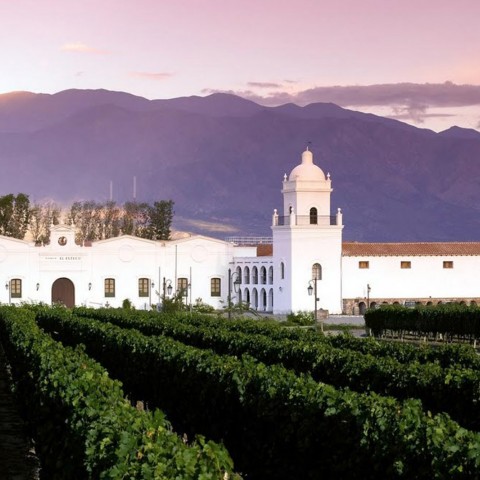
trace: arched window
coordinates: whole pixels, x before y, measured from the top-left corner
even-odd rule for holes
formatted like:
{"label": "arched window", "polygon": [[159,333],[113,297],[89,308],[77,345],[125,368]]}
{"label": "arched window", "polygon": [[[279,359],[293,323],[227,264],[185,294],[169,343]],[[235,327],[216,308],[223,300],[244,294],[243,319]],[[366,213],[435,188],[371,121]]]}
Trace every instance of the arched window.
{"label": "arched window", "polygon": [[252,293],[252,303],[253,303],[252,307],[256,310],[258,310],[258,292],[256,288],[253,288]]}
{"label": "arched window", "polygon": [[236,276],[235,280],[236,282],[241,284],[242,282],[242,271],[240,266],[237,266],[236,271]]}
{"label": "arched window", "polygon": [[258,284],[258,271],[257,267],[253,267],[252,270],[252,283],[254,284]]}
{"label": "arched window", "polygon": [[141,297],[149,297],[150,291],[150,282],[148,278],[139,278],[138,283],[138,296]]}
{"label": "arched window", "polygon": [[221,279],[219,278],[211,278],[211,295],[212,297],[216,297],[221,296]]}
{"label": "arched window", "polygon": [[182,277],[177,279],[177,292],[182,292],[181,295],[181,296],[186,297],[188,296],[188,278],[184,277]]}
{"label": "arched window", "polygon": [[319,263],[315,263],[312,267],[312,279],[322,280],[322,268],[320,264]]}
{"label": "arched window", "polygon": [[268,282],[271,286],[273,283],[273,266],[270,266],[268,272]]}
{"label": "arched window", "polygon": [[261,310],[266,311],[267,309],[267,294],[266,290],[262,288],[260,294]]}
{"label": "arched window", "polygon": [[284,279],[285,277],[285,266],[284,262],[281,262],[280,267],[280,273],[281,279]]}
{"label": "arched window", "polygon": [[10,282],[10,298],[22,298],[22,280],[20,279],[11,279]]}
{"label": "arched window", "polygon": [[318,216],[317,209],[316,207],[312,207],[310,210],[310,224],[318,224]]}
{"label": "arched window", "polygon": [[115,297],[115,279],[113,278],[106,278],[104,281],[104,296],[107,297]]}
{"label": "arched window", "polygon": [[244,282],[245,284],[249,284],[250,282],[250,270],[248,266],[247,265],[244,269]]}
{"label": "arched window", "polygon": [[267,274],[266,269],[263,265],[260,270],[260,283],[262,284],[266,284],[267,282]]}

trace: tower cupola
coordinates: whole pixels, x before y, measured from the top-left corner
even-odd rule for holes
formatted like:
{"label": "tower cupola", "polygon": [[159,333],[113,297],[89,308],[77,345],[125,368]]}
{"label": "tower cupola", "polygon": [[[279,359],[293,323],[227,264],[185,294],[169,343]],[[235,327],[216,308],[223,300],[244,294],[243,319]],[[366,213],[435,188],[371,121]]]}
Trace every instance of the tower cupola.
{"label": "tower cupola", "polygon": [[316,211],[315,215],[324,216],[330,216],[330,196],[332,192],[330,174],[326,175],[320,167],[314,164],[312,151],[307,147],[303,153],[301,163],[294,167],[288,177],[284,176],[282,193],[284,198],[284,215],[289,215],[293,213],[302,216],[309,216]]}
{"label": "tower cupola", "polygon": [[290,182],[291,181],[302,180],[319,181],[325,181],[326,179],[325,175],[321,168],[313,163],[313,153],[310,151],[308,145],[307,148],[302,154],[302,163],[293,168],[288,178]]}

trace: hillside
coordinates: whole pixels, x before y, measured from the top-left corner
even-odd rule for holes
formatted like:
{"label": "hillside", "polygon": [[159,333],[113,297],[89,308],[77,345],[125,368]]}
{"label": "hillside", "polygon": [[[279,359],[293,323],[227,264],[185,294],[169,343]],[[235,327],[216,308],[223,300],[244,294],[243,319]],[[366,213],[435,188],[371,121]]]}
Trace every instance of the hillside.
{"label": "hillside", "polygon": [[394,120],[344,109],[332,104],[313,104],[302,108],[292,104],[270,108],[227,94],[152,101],[121,92],[71,90],[52,95],[23,92],[0,95],[0,194],[26,192],[34,201],[50,198],[67,203],[77,199],[107,200],[111,180],[115,199],[120,202],[132,199],[133,175],[137,180],[137,200],[171,199],[175,201],[175,227],[220,237],[231,235],[270,235],[271,214],[274,208],[282,209],[281,184],[283,178],[299,161],[307,142],[312,142],[315,162],[326,172],[330,172],[333,186],[332,210],[342,206],[345,224],[344,239],[364,241],[405,241],[480,240],[480,133],[457,128],[440,133],[416,128]]}

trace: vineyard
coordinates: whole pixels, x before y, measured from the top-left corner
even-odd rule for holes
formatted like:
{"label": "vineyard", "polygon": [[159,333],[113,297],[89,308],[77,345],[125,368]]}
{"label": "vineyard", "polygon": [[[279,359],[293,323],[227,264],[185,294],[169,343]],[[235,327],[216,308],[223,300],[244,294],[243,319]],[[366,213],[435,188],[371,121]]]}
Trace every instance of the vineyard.
{"label": "vineyard", "polygon": [[[0,307],[0,337],[10,362],[18,396],[35,441],[46,479],[114,478],[163,479],[307,479],[330,478],[372,479],[397,478],[480,478],[480,358],[471,346],[458,344],[436,346],[390,343],[372,338],[358,339],[348,336],[324,336],[311,330],[283,328],[279,325],[251,320],[230,321],[209,315],[165,314],[135,310],[29,307]],[[377,316],[376,334],[383,329]]]}

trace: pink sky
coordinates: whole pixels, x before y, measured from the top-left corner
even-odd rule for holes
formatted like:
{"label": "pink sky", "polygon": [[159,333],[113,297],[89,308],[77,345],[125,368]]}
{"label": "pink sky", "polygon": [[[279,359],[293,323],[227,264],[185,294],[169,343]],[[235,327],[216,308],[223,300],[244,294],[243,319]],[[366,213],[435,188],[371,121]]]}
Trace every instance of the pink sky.
{"label": "pink sky", "polygon": [[395,117],[422,127],[442,130],[454,124],[470,128],[480,128],[480,0],[252,0],[0,0],[0,92],[23,90],[46,93],[53,93],[70,88],[101,88],[124,91],[152,99],[205,94],[216,91],[230,91],[269,105],[292,101],[301,105],[316,101],[332,101],[346,107]]}

